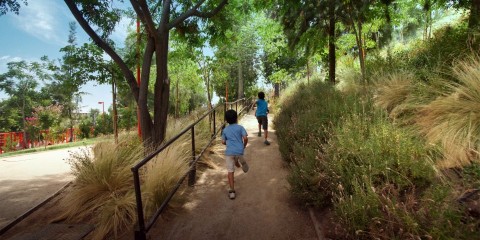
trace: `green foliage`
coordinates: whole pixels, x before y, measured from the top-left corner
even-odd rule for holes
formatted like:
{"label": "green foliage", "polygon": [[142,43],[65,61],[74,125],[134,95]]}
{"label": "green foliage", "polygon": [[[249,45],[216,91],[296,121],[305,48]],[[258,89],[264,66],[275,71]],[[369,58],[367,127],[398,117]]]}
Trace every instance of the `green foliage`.
{"label": "green foliage", "polygon": [[86,138],[90,138],[91,131],[93,127],[93,124],[91,120],[87,118],[83,119],[82,119],[78,127],[80,131],[80,138],[84,139]]}
{"label": "green foliage", "polygon": [[377,56],[372,58],[368,58],[367,66],[369,73],[374,74],[380,72],[402,71],[402,70],[413,73],[419,79],[426,82],[430,82],[435,81],[438,75],[444,78],[452,80],[448,74],[445,74],[454,62],[463,59],[471,54],[472,49],[476,49],[480,46],[478,41],[470,35],[466,25],[463,23],[455,26],[447,26],[440,29],[434,33],[434,38],[427,41],[418,40],[410,42],[406,45],[400,44],[392,50],[391,54],[383,58]]}
{"label": "green foliage", "polygon": [[303,146],[316,143],[325,143],[328,139],[330,129],[336,125],[341,116],[356,109],[361,108],[359,103],[360,99],[353,96],[345,96],[334,89],[334,87],[326,83],[316,81],[308,85],[304,83],[300,83],[295,87],[298,91],[290,95],[285,93],[279,101],[278,106],[281,106],[275,119],[276,130],[279,137],[280,150],[284,158],[289,162],[295,162],[296,155],[301,155],[294,152],[293,146],[296,144]]}
{"label": "green foliage", "polygon": [[14,140],[11,136],[7,136],[5,140],[5,145],[2,147],[2,151],[7,153],[13,151],[15,151],[19,142]]}
{"label": "green foliage", "polygon": [[[453,239],[469,239],[478,234],[478,220],[465,216],[462,208],[454,198],[454,192],[451,186],[442,180],[444,178],[436,167],[436,162],[443,157],[435,146],[427,144],[413,132],[403,127],[391,123],[383,112],[374,109],[371,96],[361,94],[357,91],[340,92],[326,84],[315,82],[310,85],[298,84],[293,93],[284,94],[279,104],[281,106],[275,120],[275,124],[282,155],[286,161],[290,163],[291,171],[288,178],[293,196],[304,204],[320,207],[332,206],[338,226],[343,229],[343,234],[334,237],[342,239],[399,239],[414,238]],[[467,176],[474,176],[478,175],[473,168]],[[405,102],[403,96],[399,102]]]}

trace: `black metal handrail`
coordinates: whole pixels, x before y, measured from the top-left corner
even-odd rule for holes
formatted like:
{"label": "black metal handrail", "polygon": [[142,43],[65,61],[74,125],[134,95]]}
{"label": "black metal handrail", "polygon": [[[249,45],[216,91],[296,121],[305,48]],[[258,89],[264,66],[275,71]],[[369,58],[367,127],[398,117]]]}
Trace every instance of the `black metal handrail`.
{"label": "black metal handrail", "polygon": [[[187,176],[189,176],[188,186],[193,186],[195,182],[196,168],[196,164],[205,151],[211,144],[217,135],[225,125],[225,120],[217,130],[216,126],[216,122],[215,118],[217,109],[224,106],[224,113],[227,109],[229,105],[231,110],[235,104],[235,109],[238,113],[238,107],[239,103],[243,103],[243,108],[240,110],[239,115],[251,108],[253,102],[249,99],[243,98],[233,102],[226,102],[222,104],[219,104],[199,118],[175,136],[170,139],[159,148],[150,154],[131,168],[133,175],[134,185],[136,198],[138,223],[135,229],[135,240],[146,240],[146,234],[151,228],[160,215],[164,210]],[[189,131],[191,131],[192,155],[192,159],[190,163],[190,167],[188,171],[184,173],[176,185],[170,192],[167,197],[150,219],[147,225],[145,223],[142,198],[141,193],[140,178],[139,169],[165,149]],[[202,149],[198,155],[195,154],[195,126],[207,116],[213,119],[213,131],[211,138],[208,144]]]}

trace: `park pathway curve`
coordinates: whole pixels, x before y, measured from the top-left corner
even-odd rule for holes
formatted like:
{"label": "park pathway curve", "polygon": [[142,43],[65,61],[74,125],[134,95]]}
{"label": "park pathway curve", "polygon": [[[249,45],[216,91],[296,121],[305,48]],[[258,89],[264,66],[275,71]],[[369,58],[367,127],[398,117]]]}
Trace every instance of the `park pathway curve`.
{"label": "park pathway curve", "polygon": [[237,194],[236,200],[230,200],[227,193],[228,189],[224,159],[223,155],[218,154],[213,160],[218,167],[213,169],[209,169],[198,175],[197,182],[187,200],[176,213],[161,217],[148,234],[150,239],[180,239],[184,240],[193,239],[197,240],[210,239],[317,239],[314,226],[307,210],[301,208],[291,199],[288,188],[286,163],[281,159],[277,138],[271,124],[273,116],[269,114],[269,138],[271,146],[263,145],[264,137],[257,137],[258,127],[254,113],[250,112],[241,119],[240,124],[246,128],[248,134],[249,142],[246,149],[245,157],[250,167],[249,173],[244,173],[238,168],[235,173],[235,187]]}

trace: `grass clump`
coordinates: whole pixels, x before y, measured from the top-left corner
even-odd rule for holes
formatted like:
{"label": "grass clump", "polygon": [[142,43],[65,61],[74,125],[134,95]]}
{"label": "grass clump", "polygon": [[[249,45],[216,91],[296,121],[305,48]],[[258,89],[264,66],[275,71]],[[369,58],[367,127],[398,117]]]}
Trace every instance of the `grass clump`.
{"label": "grass clump", "polygon": [[134,137],[122,139],[117,146],[112,142],[101,142],[96,144],[92,149],[92,154],[87,150],[77,154],[72,155],[70,160],[75,181],[72,189],[63,201],[64,217],[73,222],[90,221],[97,227],[92,239],[103,239],[111,233],[116,239],[119,233],[125,229],[131,228],[136,216],[136,209],[135,198],[132,186],[132,176],[130,167],[143,156],[143,150],[139,141]]}
{"label": "grass clump", "polygon": [[[137,220],[136,203],[131,168],[134,164],[142,159],[149,150],[145,151],[143,145],[135,133],[133,135],[123,135],[118,144],[112,141],[103,141],[94,145],[91,151],[86,149],[82,152],[71,156],[70,161],[75,179],[72,189],[63,200],[63,208],[64,214],[58,219],[65,219],[70,222],[88,222],[96,226],[92,239],[116,239],[126,233],[130,233]],[[191,146],[191,134],[187,133],[164,150],[148,163],[140,169],[140,176],[145,216],[146,220],[154,214],[181,178],[189,170],[189,164],[192,159]],[[195,126],[195,136],[197,149],[204,147],[211,135],[207,118]],[[167,138],[173,137],[194,120],[194,116],[175,120],[167,130]],[[180,193],[175,195],[169,206],[184,196]]]}
{"label": "grass clump", "polygon": [[436,179],[436,172],[433,163],[430,159],[432,154],[419,139],[415,139],[407,132],[391,124],[380,114],[355,114],[348,117],[334,130],[335,134],[325,147],[325,159],[321,163],[326,171],[327,181],[331,186],[333,207],[338,218],[346,228],[348,237],[370,239],[374,237],[379,239],[406,238],[414,236],[421,236],[424,231],[415,214],[421,194],[424,189],[428,189]]}
{"label": "grass clump", "polygon": [[453,75],[458,81],[458,83],[452,83],[448,86],[449,90],[448,93],[434,100],[422,108],[417,119],[417,123],[429,142],[442,144],[447,158],[440,164],[444,167],[456,167],[468,165],[472,161],[478,161],[478,153],[480,150],[480,104],[480,62],[478,57],[467,60],[459,62],[453,70]]}

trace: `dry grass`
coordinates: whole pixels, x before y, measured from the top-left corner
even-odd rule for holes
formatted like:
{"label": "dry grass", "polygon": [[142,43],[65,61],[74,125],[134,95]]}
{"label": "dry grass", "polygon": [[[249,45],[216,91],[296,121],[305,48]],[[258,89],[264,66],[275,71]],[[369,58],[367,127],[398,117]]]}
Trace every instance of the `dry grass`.
{"label": "dry grass", "polygon": [[143,188],[145,207],[147,212],[147,216],[153,213],[157,210],[184,173],[187,172],[191,158],[191,152],[189,151],[190,145],[188,139],[183,139],[175,142],[168,147],[156,156],[154,160],[147,164],[145,174]]}
{"label": "dry grass", "polygon": [[391,117],[395,118],[395,115],[399,115],[400,109],[405,108],[401,105],[406,102],[405,101],[412,90],[412,86],[414,77],[413,74],[408,73],[404,72],[398,72],[379,76],[375,82],[376,93],[375,96],[375,104],[380,107],[386,110],[390,114],[395,113]]}
{"label": "dry grass", "polygon": [[458,80],[459,84],[450,84],[448,87],[450,91],[422,108],[419,113],[417,123],[430,143],[440,143],[444,148],[446,157],[442,163],[443,166],[453,167],[456,166],[463,166],[473,161],[478,161],[478,153],[480,142],[480,63],[478,57],[458,63],[453,70],[454,77]]}
{"label": "dry grass", "polygon": [[[117,238],[126,231],[131,231],[136,221],[136,204],[132,178],[131,167],[144,157],[144,149],[136,134],[122,135],[117,146],[112,140],[97,143],[92,149],[91,153],[87,150],[71,156],[70,161],[75,179],[73,189],[64,199],[62,203],[63,213],[59,218],[75,222],[89,222],[95,225],[95,230],[91,239],[104,239]],[[192,159],[191,148],[191,134],[187,133],[160,153],[149,163],[141,169],[142,191],[146,217],[151,216],[163,202],[182,176],[188,171],[189,163]],[[208,143],[210,136],[210,130],[208,126],[208,119],[204,119],[195,128],[195,136],[197,152]],[[198,114],[180,119],[170,119],[171,124],[167,131],[167,140],[177,134],[183,129],[197,119]],[[180,199],[183,194],[176,194],[174,200]]]}
{"label": "dry grass", "polygon": [[135,214],[136,208],[132,185],[132,177],[130,169],[134,162],[143,157],[143,151],[139,141],[134,137],[124,137],[117,146],[112,142],[101,142],[95,145],[92,150],[92,155],[88,151],[75,155],[71,156],[71,164],[73,173],[76,178],[74,182],[73,190],[64,198],[63,205],[64,213],[62,217],[74,222],[86,221],[90,221],[97,227],[92,239],[103,239],[110,234],[114,234],[116,238],[120,231],[131,228],[132,224],[135,220]]}

